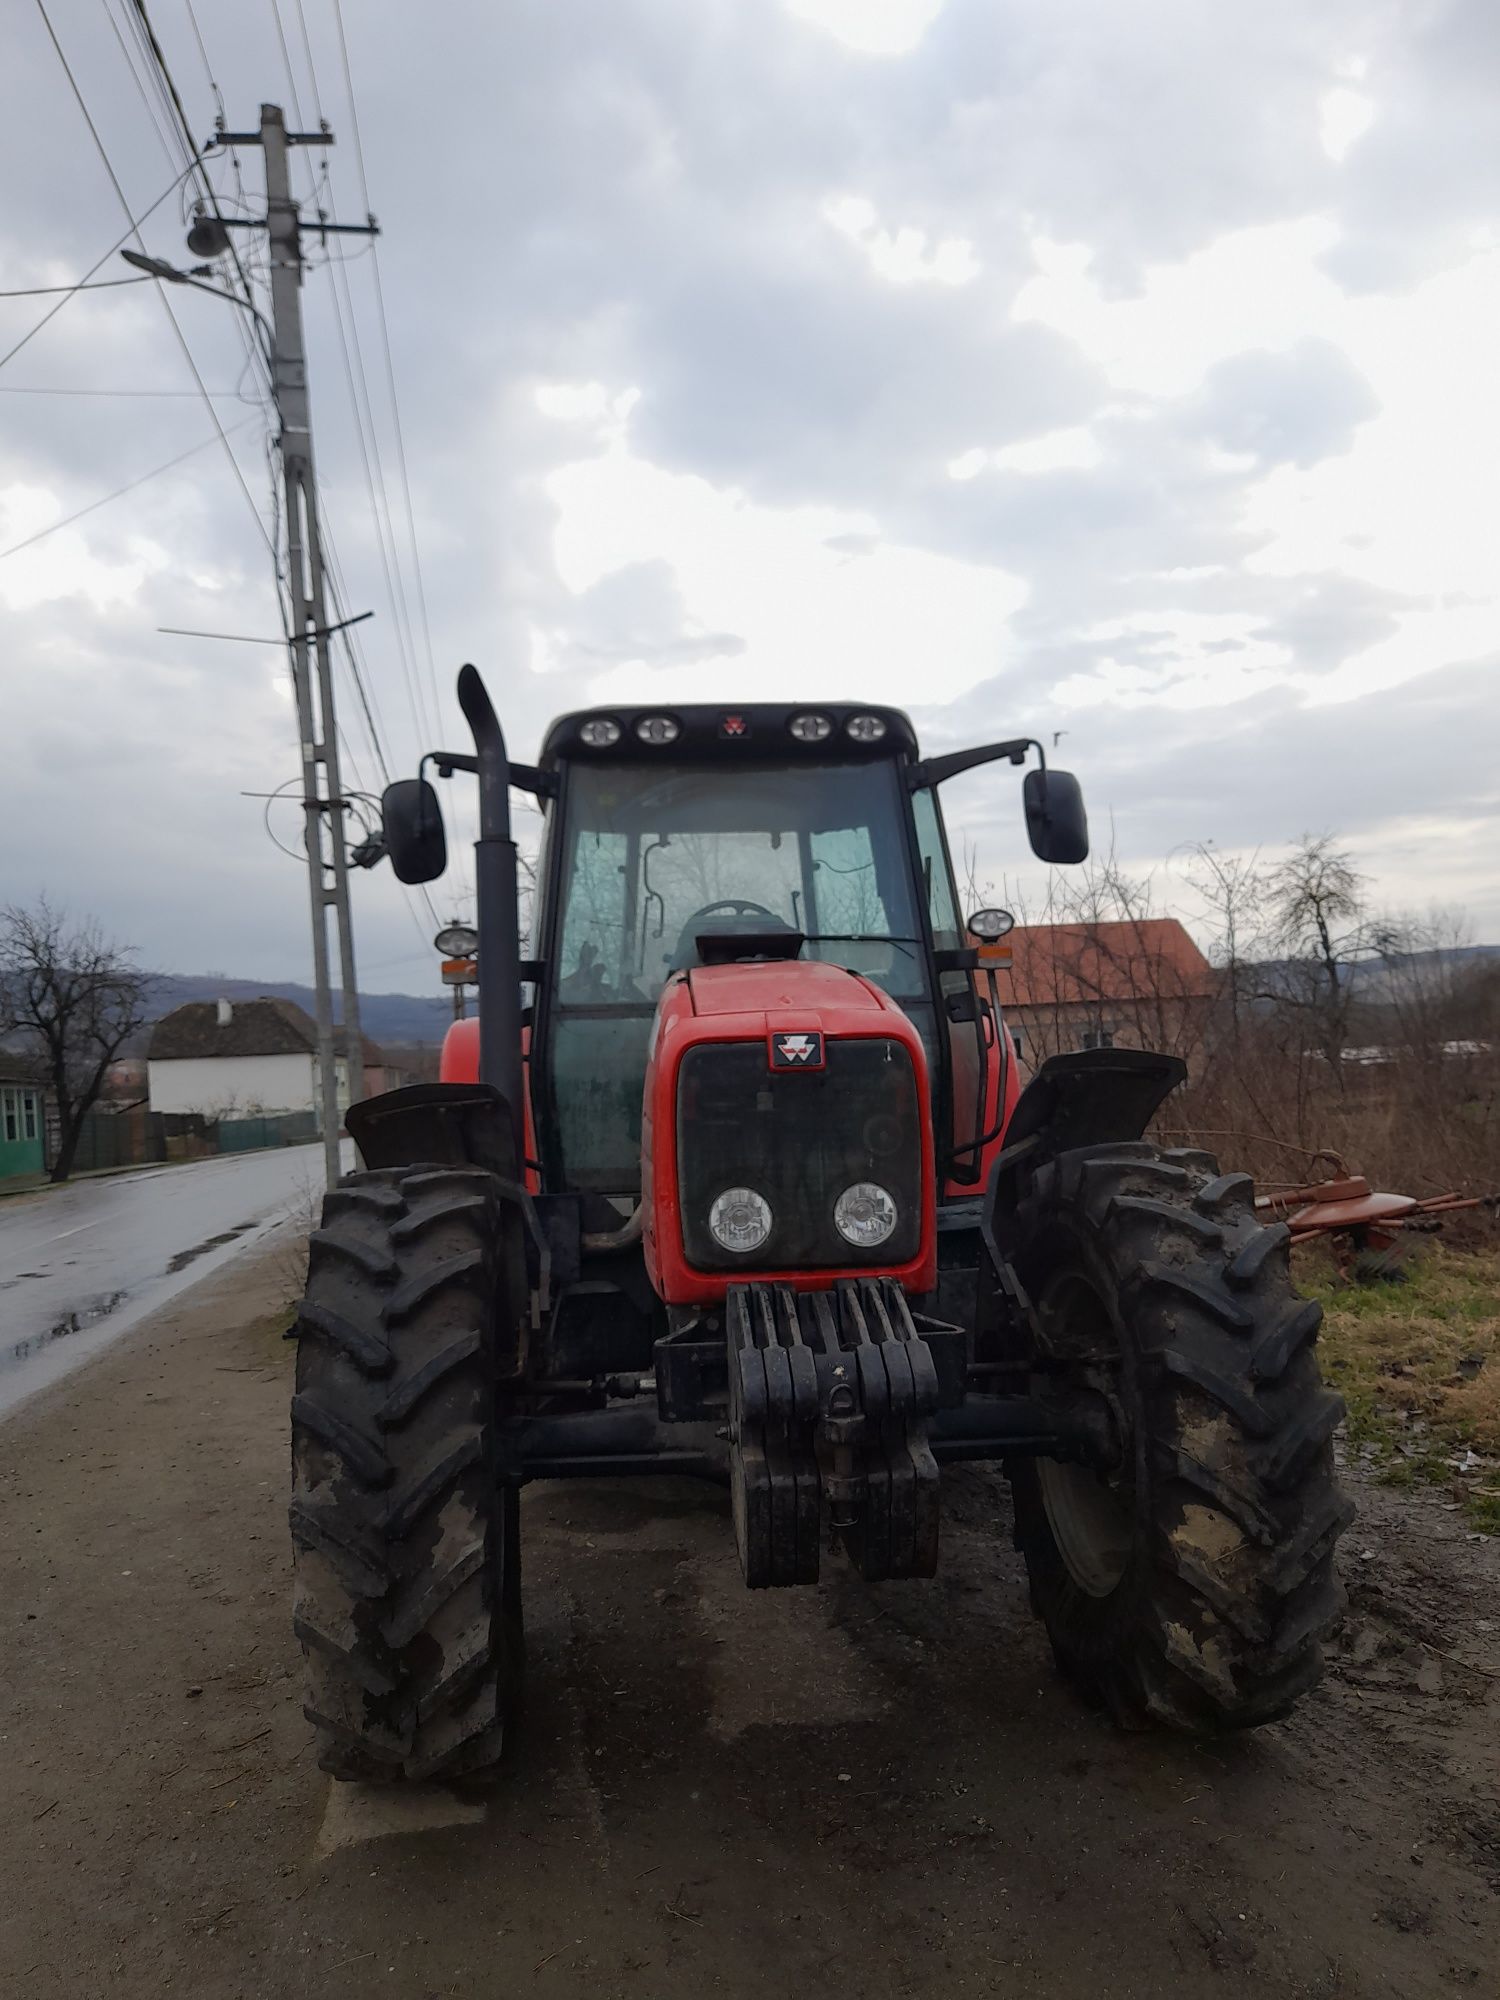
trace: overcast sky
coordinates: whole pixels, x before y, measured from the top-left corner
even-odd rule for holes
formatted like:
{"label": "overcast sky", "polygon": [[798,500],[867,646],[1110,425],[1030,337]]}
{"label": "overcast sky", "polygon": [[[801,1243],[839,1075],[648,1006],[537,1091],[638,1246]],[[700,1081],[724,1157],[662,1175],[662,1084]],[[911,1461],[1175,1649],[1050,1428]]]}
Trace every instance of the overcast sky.
{"label": "overcast sky", "polygon": [[[352,610],[375,610],[362,641],[391,765],[399,775],[440,734],[461,746],[452,675],[470,657],[487,671],[517,756],[531,756],[550,715],[593,702],[855,696],[907,706],[928,746],[1057,731],[1105,840],[1181,902],[1173,857],[1198,840],[1270,856],[1305,830],[1340,834],[1387,906],[1461,905],[1477,938],[1499,941],[1500,146],[1500,6],[1479,0],[508,0],[508,5],[343,0],[422,569],[413,567],[371,265],[356,240],[306,279],[310,374],[325,504]],[[305,877],[266,837],[258,800],[296,772],[291,696],[280,649],[159,636],[160,625],[267,636],[279,628],[267,545],[213,431],[154,284],[79,295],[0,370],[0,550],[207,441],[181,464],[1,561],[0,901],[50,895],[99,916],[155,968],[300,978],[309,966]],[[33,0],[15,0],[7,34],[0,290],[71,283],[125,231],[125,219]],[[273,0],[195,0],[202,51],[183,0],[149,2],[195,132],[209,134],[217,82],[232,130],[291,95]],[[131,207],[145,209],[181,169],[134,74],[124,0],[48,0],[48,9]],[[331,0],[282,0],[301,121],[334,126],[324,201],[358,221],[364,201]],[[173,287],[170,300],[269,532],[264,413],[246,390],[234,308]],[[430,915],[383,871],[356,879],[362,985],[419,992],[436,984]],[[1028,886],[1016,775],[1005,765],[951,787],[950,818],[978,845],[981,875]],[[185,263],[180,195],[143,225],[152,252]],[[339,690],[358,783],[380,776],[348,681]],[[365,464],[388,487],[399,578],[389,585]],[[0,353],[56,300],[0,299]],[[350,405],[362,362],[378,433],[362,452]],[[458,875],[433,891],[442,916],[464,901]],[[259,193],[259,154],[240,153],[245,195]],[[293,842],[295,810],[275,806],[272,831]],[[298,157],[300,190],[324,172],[312,151]]]}

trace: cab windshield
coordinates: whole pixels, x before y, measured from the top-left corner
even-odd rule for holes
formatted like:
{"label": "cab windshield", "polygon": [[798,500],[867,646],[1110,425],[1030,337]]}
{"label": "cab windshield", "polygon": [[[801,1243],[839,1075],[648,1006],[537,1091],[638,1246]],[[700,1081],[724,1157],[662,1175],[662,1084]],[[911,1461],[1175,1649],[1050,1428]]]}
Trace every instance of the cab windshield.
{"label": "cab windshield", "polygon": [[898,1000],[930,1041],[933,1017],[904,828],[908,804],[893,760],[860,763],[808,762],[770,767],[712,762],[659,766],[573,763],[564,789],[555,880],[559,900],[549,927],[555,969],[541,1041],[541,1064],[553,1111],[548,1138],[547,1183],[630,1197],[638,1190],[641,1104],[650,1023],[660,991],[673,969],[700,963],[699,937],[737,933],[752,938],[797,932],[807,940],[800,953],[859,970]]}
{"label": "cab windshield", "polygon": [[556,997],[558,1007],[653,1004],[671,971],[700,962],[697,940],[704,935],[802,933],[808,940],[802,954],[856,968],[899,998],[923,992],[922,964],[897,773],[891,761],[864,763],[812,763],[766,769],[710,763],[654,769],[631,765],[575,765],[568,782]]}

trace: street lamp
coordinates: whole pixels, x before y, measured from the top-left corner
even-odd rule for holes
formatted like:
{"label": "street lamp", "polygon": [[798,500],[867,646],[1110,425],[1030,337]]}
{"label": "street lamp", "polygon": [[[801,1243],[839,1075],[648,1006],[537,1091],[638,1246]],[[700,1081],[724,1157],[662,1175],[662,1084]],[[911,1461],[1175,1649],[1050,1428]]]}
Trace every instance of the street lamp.
{"label": "street lamp", "polygon": [[160,280],[187,285],[234,304],[251,314],[260,329],[265,359],[270,362],[273,350],[273,342],[269,324],[252,302],[230,291],[203,282],[199,272],[207,272],[211,268],[208,264],[189,271],[182,271],[161,259],[127,249],[121,251],[122,258],[134,267]]}

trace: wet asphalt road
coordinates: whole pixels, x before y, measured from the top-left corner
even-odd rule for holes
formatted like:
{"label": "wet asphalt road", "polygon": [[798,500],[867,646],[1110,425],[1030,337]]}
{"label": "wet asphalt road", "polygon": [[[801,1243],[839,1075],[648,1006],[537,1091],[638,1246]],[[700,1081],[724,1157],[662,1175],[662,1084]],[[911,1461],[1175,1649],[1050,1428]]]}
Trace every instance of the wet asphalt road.
{"label": "wet asphalt road", "polygon": [[0,1414],[64,1374],[200,1277],[231,1258],[291,1214],[302,1218],[322,1188],[321,1148],[315,1144],[92,1179],[0,1202]]}

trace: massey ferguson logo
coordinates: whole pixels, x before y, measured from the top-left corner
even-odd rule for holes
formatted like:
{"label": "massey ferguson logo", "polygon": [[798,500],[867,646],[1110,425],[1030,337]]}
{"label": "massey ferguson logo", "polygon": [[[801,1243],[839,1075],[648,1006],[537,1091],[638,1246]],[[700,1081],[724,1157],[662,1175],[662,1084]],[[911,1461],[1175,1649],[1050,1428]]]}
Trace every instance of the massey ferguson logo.
{"label": "massey ferguson logo", "polygon": [[816,1032],[778,1033],[772,1035],[772,1067],[778,1069],[822,1069],[824,1065],[823,1035]]}

